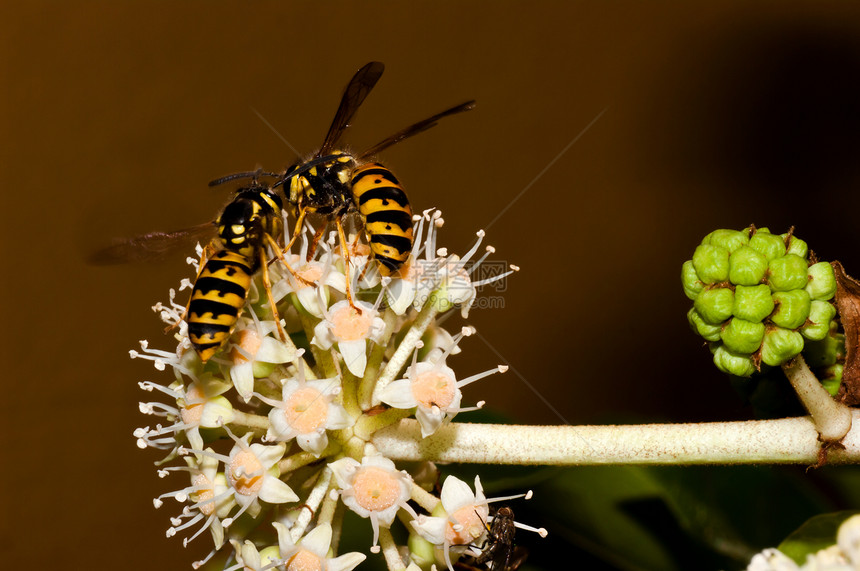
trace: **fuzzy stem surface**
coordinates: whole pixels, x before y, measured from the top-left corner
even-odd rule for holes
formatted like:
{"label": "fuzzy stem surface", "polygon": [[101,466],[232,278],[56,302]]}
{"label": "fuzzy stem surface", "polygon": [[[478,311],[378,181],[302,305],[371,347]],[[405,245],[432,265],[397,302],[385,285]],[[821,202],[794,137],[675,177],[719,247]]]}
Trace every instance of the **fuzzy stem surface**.
{"label": "fuzzy stem surface", "polygon": [[[382,454],[396,461],[430,461],[522,465],[699,464],[817,464],[821,446],[814,421],[809,416],[771,420],[705,423],[587,426],[534,426],[452,423],[439,429],[434,435],[422,439],[419,424],[413,419],[405,419],[374,434],[372,442]],[[860,463],[860,423],[856,422],[841,442],[842,446],[827,451],[827,462],[835,464]],[[853,421],[860,418],[860,411],[851,411]]]}

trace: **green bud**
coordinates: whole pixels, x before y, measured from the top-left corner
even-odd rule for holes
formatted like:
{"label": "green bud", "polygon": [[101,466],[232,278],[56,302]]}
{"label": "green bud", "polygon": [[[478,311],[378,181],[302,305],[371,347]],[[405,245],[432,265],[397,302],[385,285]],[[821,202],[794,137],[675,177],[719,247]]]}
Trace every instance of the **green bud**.
{"label": "green bud", "polygon": [[808,293],[804,290],[797,289],[789,291],[773,293],[773,298],[776,305],[776,310],[770,318],[772,322],[780,327],[788,329],[795,329],[803,325],[806,321],[810,312],[810,299]]}
{"label": "green bud", "polygon": [[809,341],[805,343],[804,352],[804,357],[810,367],[815,369],[834,365],[838,361],[844,358],[845,354],[844,338],[843,334],[836,333],[837,325],[835,321],[831,321],[831,332],[820,341]]}
{"label": "green bud", "polygon": [[795,254],[788,254],[782,257],[771,260],[769,264],[768,273],[768,280],[772,290],[777,291],[787,291],[806,287],[808,280],[808,264],[804,259]]}
{"label": "green bud", "polygon": [[813,300],[810,305],[810,309],[807,324],[802,328],[801,333],[808,339],[816,341],[823,340],[829,332],[831,320],[836,316],[836,308],[830,303],[826,301]]}
{"label": "green bud", "polygon": [[689,299],[694,300],[703,289],[705,284],[700,280],[696,271],[692,260],[687,260],[682,267],[682,283],[685,293]]}
{"label": "green bud", "polygon": [[252,364],[253,377],[258,378],[265,378],[271,375],[277,367],[277,364],[267,363],[260,361],[254,361]]}
{"label": "green bud", "polygon": [[806,260],[808,253],[808,246],[806,242],[793,235],[789,238],[788,233],[780,235],[783,240],[789,239],[787,250],[787,253],[795,254]]}
{"label": "green bud", "polygon": [[732,284],[748,286],[756,285],[762,281],[768,268],[768,260],[761,254],[748,246],[743,246],[732,253],[729,259],[729,280]]}
{"label": "green bud", "polygon": [[827,368],[819,374],[823,387],[829,392],[831,396],[836,396],[837,393],[842,382],[844,368],[842,364],[834,364]]}
{"label": "green bud", "polygon": [[711,245],[700,245],[695,250],[692,261],[700,280],[706,284],[722,282],[728,280],[729,270],[729,251],[723,248]]}
{"label": "green bud", "polygon": [[711,342],[715,342],[720,340],[721,325],[714,325],[706,323],[699,313],[692,307],[688,312],[687,317],[691,327],[698,334],[706,340]]}
{"label": "green bud", "polygon": [[730,254],[748,243],[749,239],[748,233],[744,231],[740,231],[725,229],[712,231],[706,238],[708,244],[726,249]]}
{"label": "green bud", "polygon": [[410,533],[408,539],[408,544],[410,556],[416,564],[423,568],[427,568],[435,562],[435,546],[425,539],[416,533]]}
{"label": "green bud", "polygon": [[774,307],[774,303],[769,286],[763,284],[752,286],[737,286],[735,289],[734,304],[732,312],[734,316],[751,322],[759,322],[772,313]]}
{"label": "green bud", "polygon": [[804,346],[803,336],[800,333],[779,327],[775,327],[766,331],[762,345],[761,352],[762,361],[767,365],[778,366],[788,361],[800,353]]}
{"label": "green bud", "polygon": [[784,256],[786,251],[785,244],[782,238],[759,229],[749,240],[749,246],[763,255],[770,261],[776,258]]}
{"label": "green bud", "polygon": [[831,299],[835,294],[837,286],[834,271],[832,265],[828,262],[819,262],[808,267],[808,282],[806,289],[812,299],[824,301]]}
{"label": "green bud", "polygon": [[748,377],[755,373],[756,369],[749,355],[738,354],[728,350],[725,346],[721,345],[714,351],[713,358],[714,364],[722,371],[729,374],[741,377]]}
{"label": "green bud", "polygon": [[822,385],[832,397],[836,396],[841,385],[841,379],[833,378],[821,380]]}
{"label": "green bud", "polygon": [[760,346],[764,337],[765,325],[760,322],[751,322],[738,318],[734,318],[729,321],[727,326],[723,327],[719,335],[727,349],[734,353],[742,353],[749,354],[755,352]]}
{"label": "green bud", "polygon": [[714,325],[720,324],[730,317],[731,317],[734,304],[734,294],[731,289],[717,287],[703,290],[697,297],[694,303],[694,307],[696,310],[707,323]]}

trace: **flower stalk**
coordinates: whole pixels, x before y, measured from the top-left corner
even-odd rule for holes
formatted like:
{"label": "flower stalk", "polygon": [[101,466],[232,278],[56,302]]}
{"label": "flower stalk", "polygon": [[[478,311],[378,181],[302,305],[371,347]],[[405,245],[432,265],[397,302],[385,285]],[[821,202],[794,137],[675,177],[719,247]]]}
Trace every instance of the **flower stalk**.
{"label": "flower stalk", "polygon": [[802,355],[798,355],[795,359],[783,365],[782,368],[804,407],[810,414],[822,442],[828,443],[841,441],[851,429],[853,420],[851,409],[844,404],[833,399],[807,365]]}
{"label": "flower stalk", "polygon": [[[422,439],[419,423],[410,418],[374,433],[372,442],[383,455],[398,461],[430,460],[437,462],[449,462],[524,465],[557,465],[561,466],[631,464],[670,465],[717,464],[816,464],[821,447],[815,422],[809,416],[771,420],[700,423],[587,426],[534,426],[452,423],[441,428],[431,436]],[[860,423],[856,423],[841,441],[844,448],[828,450],[827,460],[831,464],[860,463]],[[860,419],[860,411],[851,411],[851,421]]]}

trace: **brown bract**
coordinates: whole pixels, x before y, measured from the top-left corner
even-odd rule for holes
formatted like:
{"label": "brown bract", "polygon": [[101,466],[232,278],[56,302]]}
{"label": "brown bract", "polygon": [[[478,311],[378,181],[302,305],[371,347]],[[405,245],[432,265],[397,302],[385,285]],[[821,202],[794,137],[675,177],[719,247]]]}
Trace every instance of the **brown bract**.
{"label": "brown bract", "polygon": [[845,346],[846,352],[842,384],[839,391],[838,397],[844,403],[851,406],[860,404],[860,350],[860,296],[860,282],[846,274],[840,262],[834,260],[832,264],[837,282],[836,303],[840,320],[845,334]]}

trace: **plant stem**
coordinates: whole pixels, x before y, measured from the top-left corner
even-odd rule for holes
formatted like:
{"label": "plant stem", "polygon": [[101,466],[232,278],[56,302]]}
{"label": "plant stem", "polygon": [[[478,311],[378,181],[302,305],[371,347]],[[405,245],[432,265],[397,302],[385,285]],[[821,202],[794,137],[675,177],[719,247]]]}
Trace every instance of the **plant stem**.
{"label": "plant stem", "polygon": [[821,441],[826,443],[839,441],[850,431],[852,424],[852,416],[851,411],[845,404],[835,401],[822,385],[809,368],[802,356],[798,354],[796,358],[782,366],[784,372],[805,408],[811,416],[820,435]]}
{"label": "plant stem", "polygon": [[[371,440],[381,453],[395,461],[430,461],[522,465],[688,464],[815,464],[819,461],[820,445],[816,428],[810,416],[774,420],[708,423],[587,426],[532,426],[454,423],[442,427],[432,436],[422,439],[419,424],[414,419],[405,419],[376,433]],[[860,422],[840,443],[845,447],[828,450],[827,462],[837,464],[860,463]],[[852,411],[853,418],[860,418],[860,411]]]}
{"label": "plant stem", "polygon": [[434,302],[434,296],[439,294],[435,291],[429,298],[415,320],[412,326],[386,365],[376,383],[371,403],[372,407],[380,403],[378,395],[394,379],[403,367],[411,355],[416,345],[423,335],[425,331],[438,313],[438,304]]}

